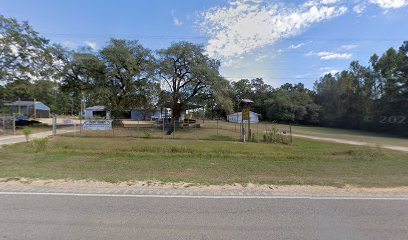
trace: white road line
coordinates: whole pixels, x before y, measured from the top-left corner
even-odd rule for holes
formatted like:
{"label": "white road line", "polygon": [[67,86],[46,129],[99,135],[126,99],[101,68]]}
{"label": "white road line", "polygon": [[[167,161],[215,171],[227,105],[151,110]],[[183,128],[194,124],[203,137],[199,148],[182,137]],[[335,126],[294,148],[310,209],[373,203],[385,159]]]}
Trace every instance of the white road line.
{"label": "white road line", "polygon": [[196,195],[198,196],[190,195],[144,195],[116,194],[110,194],[88,193],[63,193],[41,192],[0,192],[0,195],[23,195],[46,196],[62,196],[85,197],[120,197],[143,198],[180,198],[203,199],[299,199],[322,200],[389,200],[408,201],[408,197],[382,197],[346,196],[283,196],[285,195],[279,196],[224,196]]}

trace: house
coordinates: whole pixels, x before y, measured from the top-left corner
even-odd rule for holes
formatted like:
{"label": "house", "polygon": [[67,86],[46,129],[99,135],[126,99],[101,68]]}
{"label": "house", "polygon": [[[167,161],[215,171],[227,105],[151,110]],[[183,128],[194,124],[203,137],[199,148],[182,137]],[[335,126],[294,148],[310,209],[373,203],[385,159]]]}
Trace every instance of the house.
{"label": "house", "polygon": [[85,109],[85,119],[90,119],[99,118],[110,119],[111,115],[111,112],[104,107],[106,106],[92,106],[94,107],[89,107]]}
{"label": "house", "polygon": [[[227,116],[227,120],[228,122],[237,123],[241,123],[242,121],[242,112],[236,112],[238,113],[234,113]],[[250,114],[250,123],[259,123],[259,114],[256,113],[251,111]],[[242,122],[247,123],[248,123],[248,120],[245,120]]]}
{"label": "house", "polygon": [[49,118],[50,116],[50,108],[41,102],[37,101],[14,101],[16,102],[6,103],[5,106],[11,107],[12,113],[16,114],[17,115],[21,115],[26,117],[41,118]]}

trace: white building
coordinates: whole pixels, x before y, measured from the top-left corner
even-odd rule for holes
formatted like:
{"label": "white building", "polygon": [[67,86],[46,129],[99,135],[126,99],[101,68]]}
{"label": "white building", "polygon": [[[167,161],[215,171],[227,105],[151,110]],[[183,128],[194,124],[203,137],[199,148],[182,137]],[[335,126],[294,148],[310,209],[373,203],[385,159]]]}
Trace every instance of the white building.
{"label": "white building", "polygon": [[[238,113],[234,113],[227,116],[227,120],[228,122],[237,123],[241,123],[242,119],[242,112],[236,112]],[[250,114],[250,123],[259,123],[259,114],[256,113],[251,111]],[[248,120],[244,120],[244,123],[248,123]]]}
{"label": "white building", "polygon": [[94,107],[89,107],[85,109],[85,119],[102,118],[106,119],[110,119],[111,115],[111,112],[106,109],[105,106],[92,106]]}

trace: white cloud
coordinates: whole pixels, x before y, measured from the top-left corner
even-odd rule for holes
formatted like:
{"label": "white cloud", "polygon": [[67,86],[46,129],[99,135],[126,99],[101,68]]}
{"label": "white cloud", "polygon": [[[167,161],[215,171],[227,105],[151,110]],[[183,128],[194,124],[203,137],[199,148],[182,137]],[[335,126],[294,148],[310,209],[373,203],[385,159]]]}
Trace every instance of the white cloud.
{"label": "white cloud", "polygon": [[85,41],[85,44],[90,48],[94,50],[97,48],[97,43],[88,41]]}
{"label": "white cloud", "polygon": [[370,3],[375,4],[381,7],[382,8],[388,9],[393,8],[395,9],[404,7],[408,5],[408,0],[369,0]]}
{"label": "white cloud", "polygon": [[305,43],[303,42],[300,43],[295,45],[296,44],[292,44],[290,47],[289,45],[289,49],[297,49],[305,45]]}
{"label": "white cloud", "polygon": [[267,56],[269,55],[263,54],[261,54],[259,55],[255,58],[256,63],[257,62],[262,62],[269,57]]}
{"label": "white cloud", "polygon": [[322,75],[329,74],[327,73],[335,74],[339,72],[340,72],[342,71],[332,67],[322,67],[318,70],[322,71]]}
{"label": "white cloud", "polygon": [[260,0],[236,0],[223,7],[216,7],[201,13],[202,20],[200,25],[202,32],[210,36],[210,40],[208,42],[207,51],[210,56],[224,58],[236,57],[263,47],[273,44],[279,40],[295,36],[310,28],[311,26],[345,14],[349,10],[344,6],[330,6],[325,4],[332,4],[338,1],[312,1],[296,6],[286,6],[282,3]]}
{"label": "white cloud", "polygon": [[66,41],[68,40],[64,41],[63,40],[62,44],[64,47],[74,49],[76,46],[76,44],[70,41]]}
{"label": "white cloud", "polygon": [[343,45],[342,44],[341,49],[346,50],[350,50],[358,47],[359,45],[354,44],[350,44],[348,45]]}
{"label": "white cloud", "polygon": [[346,53],[328,52],[310,52],[305,56],[316,56],[320,57],[321,60],[336,60],[334,59],[343,60],[352,58],[353,55],[350,53]]}
{"label": "white cloud", "polygon": [[331,69],[331,70],[323,72],[322,75],[330,74],[334,75],[340,72],[341,72],[341,70],[335,69]]}
{"label": "white cloud", "polygon": [[175,16],[175,10],[172,10],[171,13],[174,25],[178,27],[183,25],[183,23],[179,18]]}
{"label": "white cloud", "polygon": [[353,11],[357,13],[358,14],[360,14],[364,12],[366,8],[366,5],[364,4],[359,4],[353,7]]}

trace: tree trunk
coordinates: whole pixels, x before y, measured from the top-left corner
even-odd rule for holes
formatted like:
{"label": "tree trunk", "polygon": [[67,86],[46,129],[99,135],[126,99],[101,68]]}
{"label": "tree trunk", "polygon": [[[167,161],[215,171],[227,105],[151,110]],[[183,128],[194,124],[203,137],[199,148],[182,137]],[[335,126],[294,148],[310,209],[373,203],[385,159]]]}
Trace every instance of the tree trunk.
{"label": "tree trunk", "polygon": [[181,115],[182,109],[182,107],[180,103],[174,102],[173,105],[172,110],[171,127],[171,132],[175,131],[174,130],[174,126],[175,126],[179,123]]}

